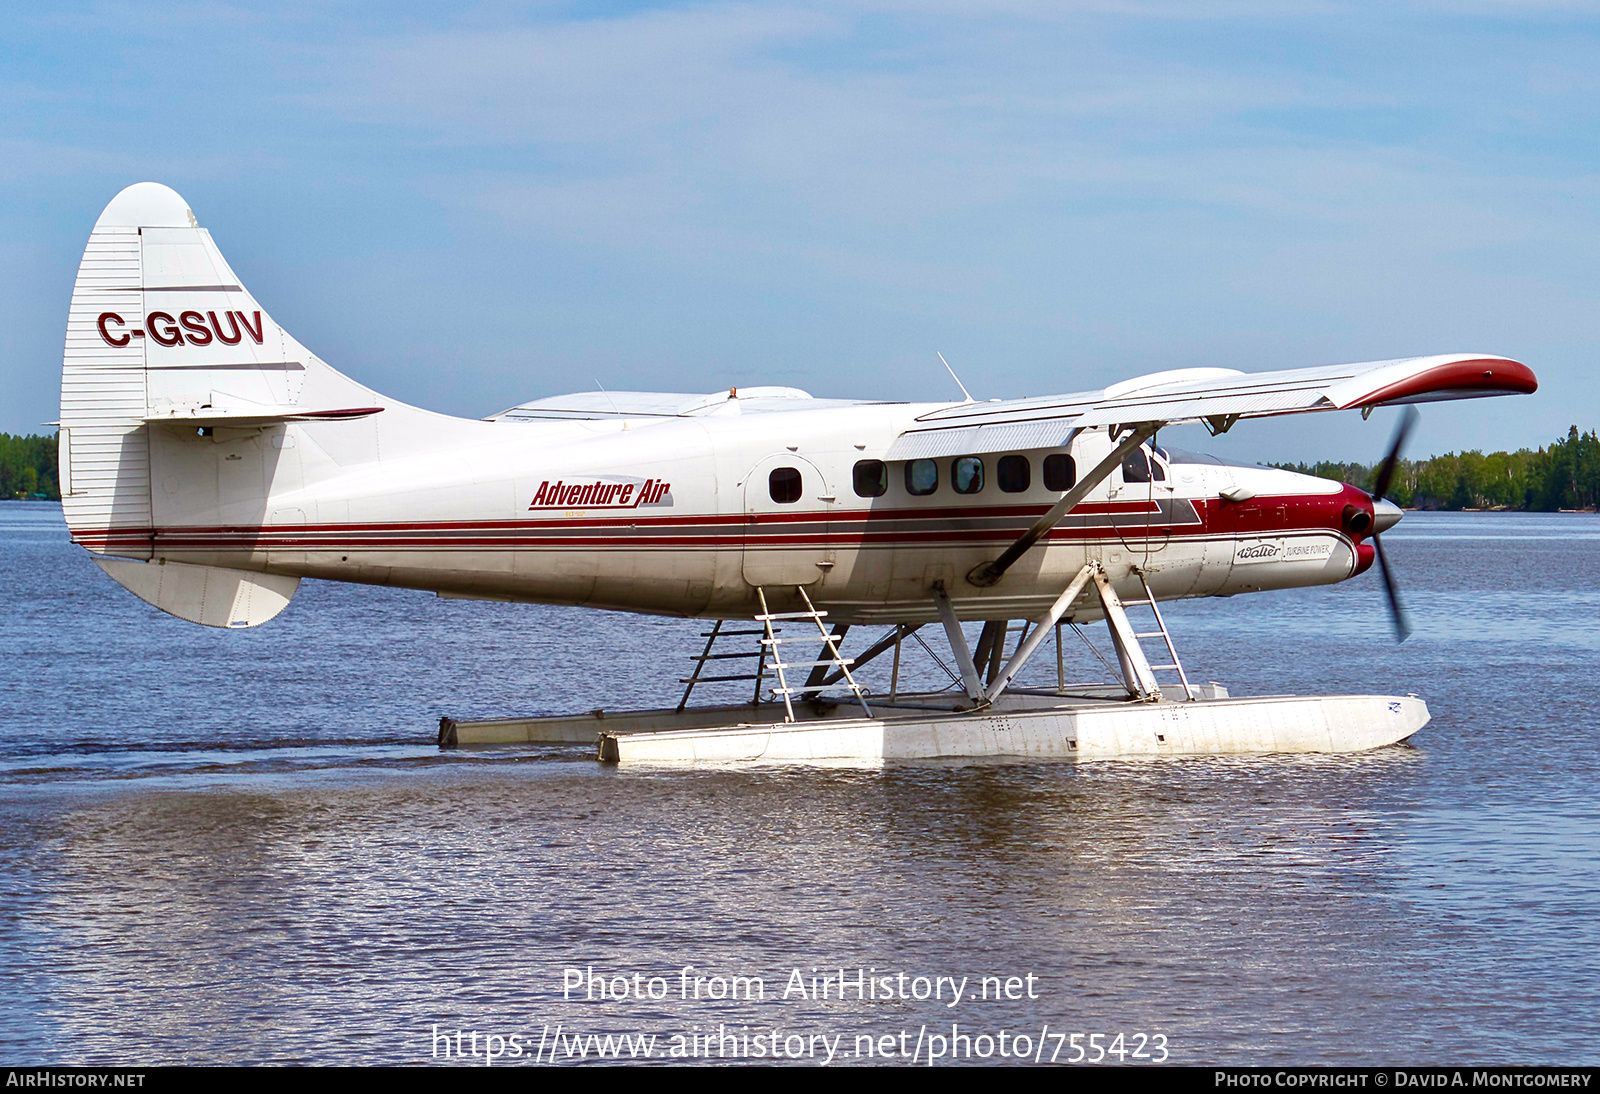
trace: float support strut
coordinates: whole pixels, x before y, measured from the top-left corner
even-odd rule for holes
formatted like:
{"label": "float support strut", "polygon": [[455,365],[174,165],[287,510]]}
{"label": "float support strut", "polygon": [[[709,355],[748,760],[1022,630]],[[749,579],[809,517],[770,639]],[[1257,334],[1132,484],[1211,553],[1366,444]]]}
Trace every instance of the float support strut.
{"label": "float support strut", "polygon": [[967,695],[973,702],[981,704],[985,702],[984,690],[959,621],[955,614],[943,582],[939,581],[933,585],[932,590],[934,600],[961,675],[963,685]]}
{"label": "float support strut", "polygon": [[985,694],[987,701],[992,703],[1002,694],[1048,636],[1055,630],[1056,624],[1082,592],[1091,579],[1099,573],[1098,563],[1090,563],[1083,567],[1046,613],[1036,621],[1032,631],[990,685]]}
{"label": "float support strut", "polygon": [[1162,696],[1153,671],[1139,644],[1138,638],[1109,579],[1103,571],[1096,570],[1094,578],[1103,606],[1106,622],[1123,671],[1130,696],[1144,700],[1156,700]]}

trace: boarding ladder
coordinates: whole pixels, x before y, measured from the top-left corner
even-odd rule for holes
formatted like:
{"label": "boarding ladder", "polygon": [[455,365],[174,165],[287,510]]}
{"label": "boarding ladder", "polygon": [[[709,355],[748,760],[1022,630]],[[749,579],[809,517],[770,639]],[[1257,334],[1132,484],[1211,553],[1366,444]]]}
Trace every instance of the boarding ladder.
{"label": "boarding ladder", "polygon": [[[1120,602],[1124,610],[1135,607],[1147,607],[1151,610],[1157,630],[1143,632],[1134,632],[1132,636],[1136,644],[1148,639],[1160,638],[1171,659],[1169,663],[1160,664],[1150,663],[1145,659],[1151,672],[1175,671],[1187,699],[1191,701],[1198,699],[1199,695],[1189,682],[1143,569],[1135,571],[1140,580],[1144,595],[1143,600],[1125,601]],[[1105,593],[1114,596],[1107,586]],[[1142,657],[1143,653],[1142,647],[1138,651]]]}
{"label": "boarding ladder", "polygon": [[[828,612],[817,610],[803,586],[795,586],[805,606],[804,611],[774,613],[770,610],[763,586],[756,589],[762,612],[754,618],[765,626],[766,634],[760,641],[770,660],[779,685],[771,691],[783,698],[786,710],[785,722],[796,721],[792,698],[797,695],[816,694],[832,686],[824,680],[830,668],[838,670],[867,717],[872,717],[865,690],[855,679],[849,668],[855,659],[843,657],[838,650],[845,629],[837,626],[831,634],[823,624]],[[809,640],[798,637],[782,638],[774,624],[786,620],[809,620],[816,626],[823,644],[816,660],[788,661],[783,658],[781,648],[786,643]],[[812,670],[805,685],[794,686],[789,683],[789,672],[808,668]]]}
{"label": "boarding ladder", "polygon": [[[711,631],[700,634],[708,640],[700,655],[691,657],[695,667],[690,677],[678,680],[687,685],[676,710],[680,713],[684,711],[696,686],[701,684],[736,681],[755,681],[751,705],[760,705],[762,684],[770,674],[767,669],[768,646],[761,644],[753,651],[729,652],[712,652],[719,639],[760,636],[775,637],[775,633],[770,626],[741,629],[724,629],[724,620],[716,620]],[[757,658],[756,672],[752,673],[739,673],[716,675],[704,675],[708,663]]]}

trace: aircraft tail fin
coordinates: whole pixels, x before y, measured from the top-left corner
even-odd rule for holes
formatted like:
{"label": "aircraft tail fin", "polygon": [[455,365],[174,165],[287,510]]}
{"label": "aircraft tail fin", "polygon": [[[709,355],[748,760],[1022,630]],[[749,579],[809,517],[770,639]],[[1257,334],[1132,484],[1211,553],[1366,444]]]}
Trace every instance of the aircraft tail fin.
{"label": "aircraft tail fin", "polygon": [[[383,397],[328,366],[283,330],[247,291],[181,197],[166,186],[147,182],[127,187],[110,202],[93,229],[78,272],[69,314],[63,362],[59,443],[64,512],[75,542],[98,554],[149,560],[155,552],[157,526],[264,523],[271,475],[229,475],[220,461],[241,459],[215,444],[209,453],[177,442],[226,427],[258,432],[290,422],[322,422],[425,413]],[[354,437],[341,458],[359,462],[362,444],[376,453],[376,434],[370,423]]]}

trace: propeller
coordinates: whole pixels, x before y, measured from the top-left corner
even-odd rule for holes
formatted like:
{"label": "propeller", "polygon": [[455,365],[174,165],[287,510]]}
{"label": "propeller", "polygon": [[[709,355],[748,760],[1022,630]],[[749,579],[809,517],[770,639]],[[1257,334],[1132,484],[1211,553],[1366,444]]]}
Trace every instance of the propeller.
{"label": "propeller", "polygon": [[[1371,495],[1375,503],[1381,503],[1390,486],[1399,460],[1409,435],[1419,416],[1415,407],[1408,405],[1399,421],[1388,452],[1377,473]],[[1404,642],[1412,631],[1399,595],[1397,584],[1381,543],[1381,535],[1375,522],[1372,540],[1385,589],[1398,642]]]}

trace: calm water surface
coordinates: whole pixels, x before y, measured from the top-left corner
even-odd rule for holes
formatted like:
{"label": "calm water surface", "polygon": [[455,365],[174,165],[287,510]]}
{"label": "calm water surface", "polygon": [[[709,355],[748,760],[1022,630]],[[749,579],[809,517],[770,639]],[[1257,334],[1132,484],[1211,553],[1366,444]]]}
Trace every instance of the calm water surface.
{"label": "calm water surface", "polygon": [[[848,1058],[859,1035],[979,1034],[1054,1038],[1057,1032],[1164,1034],[1174,1063],[1597,1062],[1600,1006],[1599,519],[1592,515],[1412,514],[1387,539],[1417,630],[1395,647],[1373,575],[1340,587],[1175,605],[1167,615],[1193,675],[1248,693],[1418,692],[1435,718],[1413,744],[1352,757],[842,770],[634,771],[600,767],[582,750],[433,748],[436,718],[669,704],[702,624],[513,605],[443,601],[419,593],[308,582],[283,617],[254,632],[215,632],[165,617],[116,587],[67,541],[58,506],[6,502],[0,511],[0,1050],[12,1063],[425,1062],[438,1058],[434,1031],[521,1034],[527,1047],[550,1033],[655,1033],[663,1056],[675,1034],[827,1035]],[[1034,977],[1034,997],[999,1001],[781,997],[791,972],[844,968],[898,977]],[[564,969],[662,978],[665,1000],[563,998]],[[700,976],[762,976],[765,1000],[680,999],[682,967]],[[937,686],[940,670],[917,650],[906,671]],[[1069,674],[1084,678],[1091,662],[1069,646]]]}

